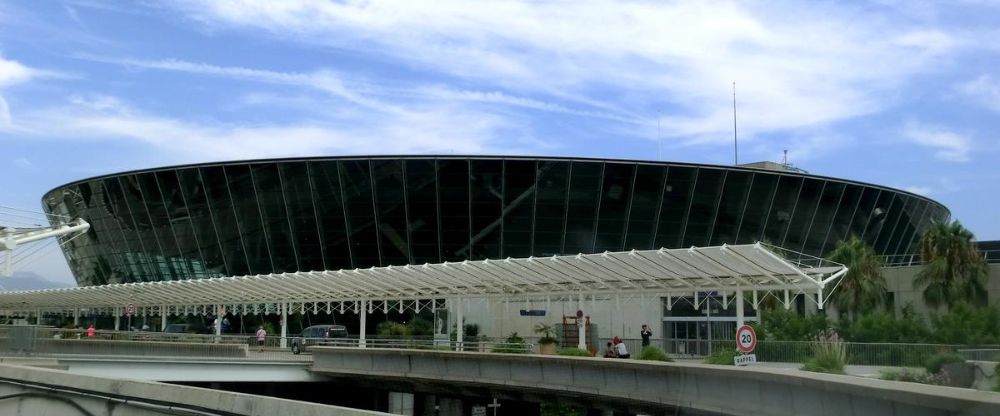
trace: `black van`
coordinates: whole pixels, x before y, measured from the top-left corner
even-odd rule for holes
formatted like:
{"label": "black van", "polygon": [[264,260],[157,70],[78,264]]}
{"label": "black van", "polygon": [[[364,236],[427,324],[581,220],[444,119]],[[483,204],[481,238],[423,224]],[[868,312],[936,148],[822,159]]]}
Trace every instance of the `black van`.
{"label": "black van", "polygon": [[347,338],[348,334],[345,326],[341,325],[316,325],[305,328],[299,336],[291,340],[290,348],[293,354],[298,354],[306,350],[307,346],[321,344],[332,339],[343,338]]}

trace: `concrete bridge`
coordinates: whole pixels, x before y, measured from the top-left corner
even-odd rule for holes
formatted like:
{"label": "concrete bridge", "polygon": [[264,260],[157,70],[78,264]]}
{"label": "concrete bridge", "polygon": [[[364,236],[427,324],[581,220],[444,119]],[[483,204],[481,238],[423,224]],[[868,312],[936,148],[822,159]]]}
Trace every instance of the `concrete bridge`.
{"label": "concrete bridge", "polygon": [[487,389],[497,394],[547,394],[620,404],[626,407],[665,411],[681,408],[708,413],[770,415],[906,415],[1000,415],[1000,394],[964,389],[870,379],[857,377],[803,372],[792,369],[717,366],[701,364],[673,363],[576,357],[389,349],[369,349],[321,347],[314,349],[312,371],[329,376],[447,388],[453,391],[463,389]]}

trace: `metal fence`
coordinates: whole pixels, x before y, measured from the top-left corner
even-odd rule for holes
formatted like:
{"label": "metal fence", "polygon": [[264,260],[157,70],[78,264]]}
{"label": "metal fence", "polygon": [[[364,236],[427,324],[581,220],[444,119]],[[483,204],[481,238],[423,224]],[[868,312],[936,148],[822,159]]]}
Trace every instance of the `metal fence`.
{"label": "metal fence", "polygon": [[[969,360],[1000,361],[1000,346],[982,346],[974,347],[958,345],[940,344],[894,343],[869,343],[843,342],[848,364],[855,365],[886,366],[923,366],[929,358],[940,353],[953,353],[961,355]],[[753,352],[756,356],[758,362],[780,362],[803,363],[811,357],[816,342],[798,341],[758,341]],[[664,342],[666,353],[679,357],[701,358],[714,354],[724,354],[736,352],[735,341],[669,340]],[[683,345],[687,353],[678,353],[676,346]]]}
{"label": "metal fence", "polygon": [[[886,267],[899,267],[918,266],[922,264],[921,256],[918,254],[902,254],[898,255],[890,255],[882,256],[883,266]],[[1000,250],[981,250],[980,252],[984,260],[988,263],[1000,263]]]}

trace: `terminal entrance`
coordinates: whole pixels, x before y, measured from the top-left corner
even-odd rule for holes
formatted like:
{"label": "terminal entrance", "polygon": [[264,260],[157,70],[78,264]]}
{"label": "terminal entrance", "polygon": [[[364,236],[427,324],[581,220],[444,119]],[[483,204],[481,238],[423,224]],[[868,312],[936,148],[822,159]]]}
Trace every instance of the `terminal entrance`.
{"label": "terminal entrance", "polygon": [[[683,356],[708,356],[716,349],[733,347],[736,328],[736,303],[731,297],[727,299],[717,292],[705,292],[698,295],[698,305],[696,309],[694,296],[674,298],[672,308],[667,306],[668,298],[662,298],[663,310],[663,318],[664,350],[669,354]],[[744,302],[744,320],[749,323],[758,321],[757,313],[748,302]]]}

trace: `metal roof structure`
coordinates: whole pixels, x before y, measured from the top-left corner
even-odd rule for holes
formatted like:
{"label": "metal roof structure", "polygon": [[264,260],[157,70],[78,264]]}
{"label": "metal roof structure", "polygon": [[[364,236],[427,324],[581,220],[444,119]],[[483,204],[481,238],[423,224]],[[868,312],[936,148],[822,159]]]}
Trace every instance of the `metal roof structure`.
{"label": "metal roof structure", "polygon": [[339,303],[342,313],[345,303],[352,304],[357,313],[357,301],[366,301],[370,310],[374,301],[387,308],[390,301],[402,306],[405,300],[416,309],[433,307],[434,300],[454,298],[524,298],[556,296],[639,295],[692,296],[707,292],[731,294],[737,291],[749,292],[769,294],[785,293],[786,305],[788,293],[813,295],[820,308],[829,292],[828,286],[848,271],[845,266],[818,258],[805,256],[761,243],[748,245],[727,245],[697,248],[612,252],[560,256],[454,262],[332,271],[317,271],[188,280],[149,282],[0,293],[0,310],[9,313],[43,311],[65,312],[81,308],[110,312],[130,303],[175,313],[190,313],[200,306],[203,313],[211,305],[225,305],[235,312],[270,312],[276,303],[289,303],[292,310],[318,310],[325,303],[325,312],[332,312],[331,303]]}

